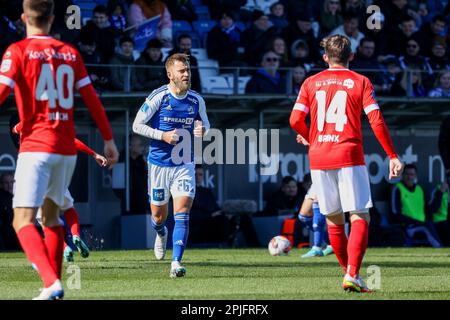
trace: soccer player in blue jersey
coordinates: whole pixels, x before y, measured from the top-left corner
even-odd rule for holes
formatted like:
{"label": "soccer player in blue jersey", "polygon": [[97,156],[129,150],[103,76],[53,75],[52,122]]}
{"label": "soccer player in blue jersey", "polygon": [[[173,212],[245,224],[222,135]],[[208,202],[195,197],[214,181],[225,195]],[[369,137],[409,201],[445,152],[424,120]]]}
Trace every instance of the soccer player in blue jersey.
{"label": "soccer player in blue jersey", "polygon": [[[137,114],[133,124],[133,131],[138,134],[152,139],[148,157],[148,182],[150,205],[152,214],[151,223],[157,234],[155,241],[154,250],[156,259],[161,260],[165,257],[168,229],[164,226],[168,213],[168,202],[171,195],[173,198],[174,216],[175,224],[173,232],[173,252],[170,277],[183,277],[187,271],[181,264],[181,262],[187,240],[189,227],[189,214],[195,194],[195,167],[193,159],[193,137],[202,137],[209,128],[204,99],[196,92],[190,89],[191,81],[191,74],[189,58],[186,54],[174,54],[168,58],[165,65],[170,83],[155,90],[149,95]],[[192,151],[187,153],[183,148],[179,154],[177,144],[188,142]],[[182,162],[178,156],[182,154]]]}

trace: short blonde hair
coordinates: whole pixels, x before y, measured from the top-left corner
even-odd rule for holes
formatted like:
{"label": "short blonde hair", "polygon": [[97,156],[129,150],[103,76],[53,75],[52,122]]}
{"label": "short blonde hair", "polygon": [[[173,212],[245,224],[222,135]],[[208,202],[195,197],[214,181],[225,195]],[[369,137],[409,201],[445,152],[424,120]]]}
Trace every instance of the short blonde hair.
{"label": "short blonde hair", "polygon": [[175,61],[178,61],[183,63],[187,65],[188,66],[190,66],[190,62],[189,57],[187,54],[180,53],[176,53],[168,57],[168,58],[166,61],[165,66],[166,70],[170,69],[168,68],[174,65]]}
{"label": "short blonde hair", "polygon": [[28,23],[34,26],[46,26],[49,22],[49,18],[53,15],[54,7],[54,0],[23,0],[23,9],[28,21]]}
{"label": "short blonde hair", "polygon": [[351,43],[348,37],[341,35],[335,35],[324,38],[319,45],[324,48],[326,54],[331,62],[342,64],[346,64],[349,62],[351,54],[352,54]]}

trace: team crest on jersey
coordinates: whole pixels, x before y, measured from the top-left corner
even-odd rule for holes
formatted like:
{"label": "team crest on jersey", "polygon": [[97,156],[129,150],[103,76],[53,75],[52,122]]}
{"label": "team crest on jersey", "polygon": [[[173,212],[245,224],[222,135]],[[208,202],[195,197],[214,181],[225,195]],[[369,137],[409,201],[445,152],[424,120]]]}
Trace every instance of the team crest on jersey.
{"label": "team crest on jersey", "polygon": [[188,109],[188,114],[194,114],[194,110],[192,106],[191,105]]}
{"label": "team crest on jersey", "polygon": [[12,52],[8,51],[4,54],[4,59],[7,59],[11,57],[11,53]]}
{"label": "team crest on jersey", "polygon": [[153,192],[152,197],[154,201],[163,201],[164,199],[164,189],[153,189]]}
{"label": "team crest on jersey", "polygon": [[4,73],[9,71],[11,69],[12,61],[13,60],[8,59],[4,59],[2,63],[0,68],[0,72]]}
{"label": "team crest on jersey", "polygon": [[354,86],[354,81],[351,79],[345,79],[343,83],[343,86],[347,87],[348,89],[352,89]]}

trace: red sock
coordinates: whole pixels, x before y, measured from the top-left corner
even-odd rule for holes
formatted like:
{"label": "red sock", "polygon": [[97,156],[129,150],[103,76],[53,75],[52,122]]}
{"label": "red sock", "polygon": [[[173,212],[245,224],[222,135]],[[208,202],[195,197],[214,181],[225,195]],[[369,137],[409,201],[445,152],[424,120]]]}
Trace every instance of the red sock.
{"label": "red sock", "polygon": [[69,227],[73,236],[74,235],[80,236],[80,228],[79,217],[77,212],[74,207],[72,207],[64,212],[64,216],[67,224]]}
{"label": "red sock", "polygon": [[345,273],[347,270],[348,257],[347,252],[347,246],[348,242],[347,237],[345,233],[345,225],[328,225],[328,232],[330,243],[337,258]]}
{"label": "red sock", "polygon": [[58,278],[51,264],[43,241],[39,233],[34,225],[30,224],[22,228],[17,232],[17,236],[22,247],[28,259],[31,263],[35,265],[42,280],[45,288],[51,286]]}
{"label": "red sock", "polygon": [[49,261],[59,280],[61,278],[62,260],[64,244],[64,240],[63,227],[61,226],[56,226],[54,227],[47,227],[43,228],[45,238],[44,242],[47,249]]}
{"label": "red sock", "polygon": [[359,271],[362,263],[363,257],[367,247],[368,243],[368,224],[365,220],[359,219],[352,222],[351,226],[351,230],[349,238],[348,251],[348,267],[347,272],[353,277],[359,274]]}

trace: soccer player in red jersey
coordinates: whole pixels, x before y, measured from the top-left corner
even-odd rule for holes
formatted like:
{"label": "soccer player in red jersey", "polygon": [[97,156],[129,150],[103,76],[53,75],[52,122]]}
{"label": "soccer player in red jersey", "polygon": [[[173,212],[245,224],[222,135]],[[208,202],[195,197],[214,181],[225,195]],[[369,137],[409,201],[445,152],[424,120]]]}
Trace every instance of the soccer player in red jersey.
{"label": "soccer player in red jersey", "polygon": [[[63,204],[60,208],[63,213],[64,220],[60,219],[60,225],[63,225],[65,245],[64,248],[64,259],[68,262],[74,262],[72,246],[75,246],[83,258],[87,258],[89,255],[89,249],[88,247],[81,238],[79,216],[74,206],[74,201],[69,190],[67,189],[64,196]],[[98,154],[79,139],[75,138],[75,145],[78,152],[86,153],[95,159],[99,166],[104,167],[108,166],[108,160],[103,156]],[[20,136],[21,130],[21,124],[19,123],[12,128],[13,135]],[[42,211],[40,208],[37,213],[37,221],[42,225]],[[57,275],[61,275],[61,270],[57,270]],[[69,231],[70,229],[70,237],[69,235]],[[14,142],[15,146],[16,142]]]}
{"label": "soccer player in red jersey", "polygon": [[[364,159],[361,124],[361,113],[364,111],[375,134],[389,158],[389,179],[399,177],[403,168],[394,148],[386,125],[375,97],[373,86],[367,78],[348,69],[348,64],[353,57],[350,41],[346,36],[334,35],[322,40],[321,45],[325,50],[323,58],[330,68],[306,79],[302,86],[290,117],[290,126],[305,139],[305,144],[309,144],[309,157],[312,179],[318,198],[321,211],[326,216],[330,242],[332,247],[345,274],[343,285],[344,290],[360,292],[370,291],[359,276],[359,271],[368,242],[369,210],[372,206],[369,178]],[[350,212],[351,231],[348,240],[344,228],[345,221],[344,212]],[[310,128],[306,126],[305,119],[310,112]]]}
{"label": "soccer player in red jersey", "polygon": [[[24,0],[22,19],[26,26],[27,38],[11,45],[5,52],[0,68],[0,104],[4,101],[13,88],[22,128],[21,140],[15,175],[15,192],[13,200],[14,216],[13,224],[22,247],[29,261],[35,265],[44,284],[44,288],[36,299],[61,299],[65,293],[57,273],[62,262],[62,245],[63,231],[58,222],[59,209],[63,204],[65,192],[70,182],[76,162],[75,133],[73,118],[74,89],[78,90],[81,95],[100,131],[105,142],[104,152],[111,166],[118,161],[118,154],[108,119],[101,103],[91,83],[80,54],[71,46],[52,38],[48,34],[54,19],[53,12],[54,5],[52,0]],[[38,207],[42,207],[42,220],[45,238],[43,242],[34,224]]]}

